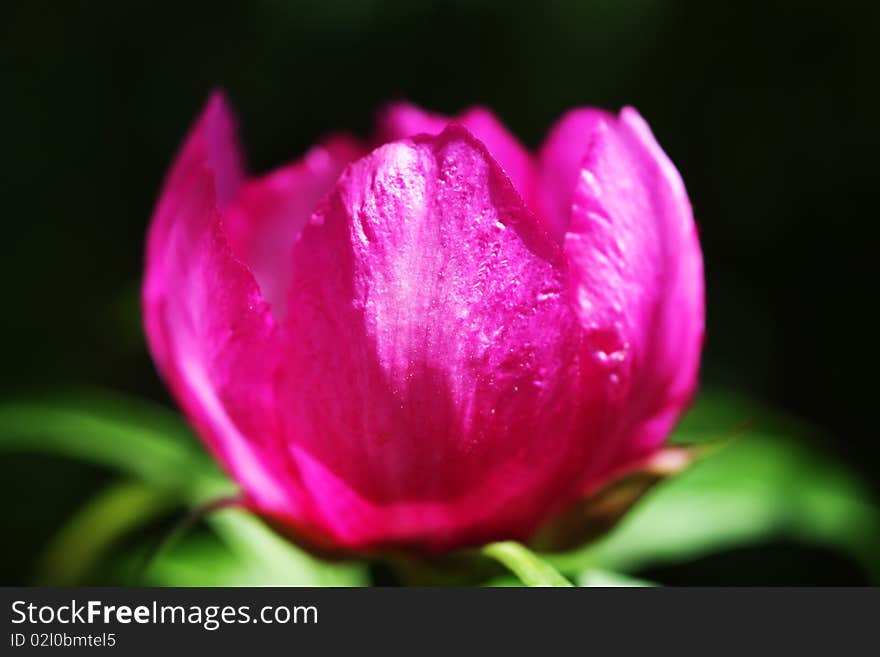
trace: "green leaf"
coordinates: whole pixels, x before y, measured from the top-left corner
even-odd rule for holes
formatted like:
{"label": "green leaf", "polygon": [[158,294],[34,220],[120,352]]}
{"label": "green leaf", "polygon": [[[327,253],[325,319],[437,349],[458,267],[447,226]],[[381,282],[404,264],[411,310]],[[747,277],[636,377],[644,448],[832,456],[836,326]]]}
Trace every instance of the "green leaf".
{"label": "green leaf", "polygon": [[816,428],[795,417],[771,408],[741,393],[716,389],[709,389],[702,392],[678,424],[669,442],[676,445],[692,445],[700,443],[724,444],[754,435],[772,436],[793,439],[801,443],[808,449],[817,449],[829,438]]}
{"label": "green leaf", "polygon": [[109,467],[166,490],[176,490],[187,496],[197,495],[203,487],[212,487],[221,476],[217,468],[197,445],[182,422],[160,407],[108,393],[92,394],[28,401],[6,402],[0,404],[0,449],[12,451],[43,451]]}
{"label": "green leaf", "polygon": [[[208,534],[191,536],[176,543],[167,550],[162,552],[143,574],[143,584],[147,586],[216,587],[239,587],[265,583],[265,574],[260,564],[246,561],[232,551],[215,536]],[[145,555],[141,552],[135,552],[123,560],[123,572],[133,572],[142,565]]]}
{"label": "green leaf", "polygon": [[[360,564],[324,562],[301,550],[275,533],[254,515],[242,509],[226,508],[206,516],[205,521],[214,533],[207,535],[194,532],[180,537],[163,548],[151,561],[143,573],[143,582],[148,585],[167,586],[361,586],[369,584],[366,568]],[[141,554],[129,557],[130,564],[126,570],[131,571],[145,556]]]}
{"label": "green leaf", "polygon": [[874,580],[880,582],[880,514],[867,489],[849,470],[811,445],[817,438],[815,431],[796,421],[739,398],[712,394],[702,397],[677,431],[676,442],[704,441],[729,437],[733,440],[694,465],[690,470],[655,487],[609,535],[577,552],[547,558],[564,572],[577,572],[584,568],[602,568],[620,572],[633,572],[648,566],[684,562],[716,551],[774,539],[789,539],[842,551],[860,563]]}
{"label": "green leaf", "polygon": [[571,583],[565,578],[551,565],[543,560],[520,543],[509,541],[488,544],[481,549],[483,554],[501,563],[517,576],[526,586],[535,587],[572,587]]}
{"label": "green leaf", "polygon": [[602,587],[606,588],[613,587],[657,587],[656,583],[651,582],[626,575],[605,570],[597,569],[587,569],[580,573],[576,580],[579,587]]}
{"label": "green leaf", "polygon": [[153,487],[134,482],[124,482],[109,487],[94,497],[71,518],[66,523],[49,543],[38,563],[36,579],[39,584],[58,586],[68,586],[82,583],[85,577],[110,551],[121,537],[174,507],[174,501],[165,493]]}
{"label": "green leaf", "polygon": [[[0,404],[0,450],[42,451],[103,465],[135,478],[145,488],[112,490],[89,503],[51,547],[43,576],[55,584],[55,576],[66,582],[78,578],[94,560],[96,555],[137,522],[136,512],[148,517],[156,510],[150,506],[150,490],[160,497],[195,507],[207,501],[229,495],[235,488],[195,442],[182,420],[158,406],[107,393],[80,395]],[[360,566],[322,562],[280,537],[254,516],[240,509],[230,509],[209,514],[206,520],[243,567],[230,579],[243,580],[252,585],[354,585],[366,582],[365,569]],[[74,556],[65,564],[64,551],[72,548]]]}
{"label": "green leaf", "polygon": [[257,566],[252,571],[252,579],[247,585],[300,586],[358,586],[367,584],[366,570],[361,564],[333,563],[322,561],[299,549],[266,526],[261,520],[249,512],[239,509],[225,509],[208,516],[207,521],[233,553],[237,555],[243,562]]}

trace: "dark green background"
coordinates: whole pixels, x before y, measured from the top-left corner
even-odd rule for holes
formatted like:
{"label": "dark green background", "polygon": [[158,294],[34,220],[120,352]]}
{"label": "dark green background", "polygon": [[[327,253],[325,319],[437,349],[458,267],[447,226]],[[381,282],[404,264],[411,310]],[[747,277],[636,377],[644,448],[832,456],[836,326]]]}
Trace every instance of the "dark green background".
{"label": "dark green background", "polygon": [[[522,3],[413,1],[275,1],[238,3],[74,2],[10,2],[2,8],[2,124],[3,248],[2,396],[92,384],[167,400],[140,336],[137,300],[145,228],[165,169],[211,87],[224,87],[237,108],[252,170],[264,171],[302,153],[320,134],[340,128],[367,133],[375,106],[392,97],[403,97],[451,113],[473,103],[487,103],[530,147],[538,144],[548,125],[570,106],[635,104],[683,174],[698,217],[706,263],[708,322],[703,381],[739,389],[805,418],[836,436],[835,449],[876,483],[880,452],[876,429],[875,324],[866,320],[877,295],[875,268],[878,164],[877,45],[880,34],[877,3],[782,2],[752,3],[631,1]],[[96,471],[42,458],[16,457],[3,466],[0,491],[8,504],[2,582],[21,581],[29,555],[102,475]],[[688,581],[723,582],[730,563],[749,574],[773,552],[777,566],[790,564],[792,581],[845,582],[859,577],[830,556],[767,547],[738,553],[722,564],[696,563]]]}

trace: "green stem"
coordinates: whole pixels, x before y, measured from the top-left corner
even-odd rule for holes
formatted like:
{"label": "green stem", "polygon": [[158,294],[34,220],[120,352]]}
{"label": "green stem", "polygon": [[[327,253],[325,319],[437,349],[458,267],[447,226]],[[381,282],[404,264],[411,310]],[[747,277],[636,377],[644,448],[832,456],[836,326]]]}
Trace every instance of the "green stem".
{"label": "green stem", "polygon": [[570,587],[574,585],[564,577],[555,569],[521,544],[513,541],[503,541],[489,544],[483,547],[481,551],[485,555],[499,562],[506,567],[520,579],[526,586],[535,587]]}

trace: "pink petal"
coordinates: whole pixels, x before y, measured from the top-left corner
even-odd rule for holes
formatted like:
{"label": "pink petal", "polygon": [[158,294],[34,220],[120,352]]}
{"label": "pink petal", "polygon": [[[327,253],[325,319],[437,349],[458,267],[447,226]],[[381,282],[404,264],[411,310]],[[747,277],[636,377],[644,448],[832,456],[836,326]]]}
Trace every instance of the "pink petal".
{"label": "pink petal", "polygon": [[304,480],[314,506],[336,543],[357,549],[399,543],[438,548],[504,536],[522,536],[572,495],[584,458],[579,367],[581,330],[570,308],[564,259],[558,245],[549,239],[480,142],[460,127],[450,126],[438,137],[423,136],[387,144],[352,165],[295,245],[280,409],[290,456]]}
{"label": "pink petal", "polygon": [[194,424],[219,459],[260,506],[296,514],[301,505],[295,488],[271,457],[280,433],[276,421],[273,375],[278,365],[278,330],[250,272],[233,256],[221,227],[218,203],[233,198],[241,183],[241,167],[231,114],[221,96],[215,94],[192,130],[164,186],[149,232],[143,302],[148,341],[162,373]]}
{"label": "pink petal", "polygon": [[361,550],[405,546],[437,550],[502,538],[526,538],[540,523],[610,476],[648,457],[662,443],[694,389],[703,331],[702,260],[689,204],[680,178],[640,117],[628,108],[618,118],[590,109],[569,114],[550,135],[535,175],[528,155],[487,110],[469,110],[447,128],[448,119],[400,104],[383,115],[385,138],[395,140],[342,169],[363,151],[349,138],[332,139],[297,163],[256,181],[244,182],[233,122],[223,99],[215,95],[189,136],[166,182],[150,229],[143,300],[149,345],[166,380],[213,451],[243,487],[250,505],[299,537],[320,546]]}
{"label": "pink petal", "polygon": [[[608,469],[618,469],[624,464],[639,460],[660,446],[690,398],[695,387],[704,328],[703,281],[702,259],[691,209],[680,175],[656,142],[644,120],[630,107],[617,118],[591,111],[568,116],[553,135],[588,130],[579,139],[587,146],[575,181],[570,222],[564,245],[570,263],[572,300],[587,334],[594,362],[605,367],[607,385],[618,390],[620,413],[617,421],[619,437],[606,443],[606,449],[593,455]],[[573,150],[566,152],[551,145],[545,152],[558,154],[556,163],[563,171],[573,159]]]}
{"label": "pink petal", "polygon": [[[147,243],[147,269],[144,284],[144,296],[150,298],[162,296],[166,280],[165,251],[173,232],[178,231],[177,218],[181,213],[181,207],[189,200],[189,190],[201,182],[202,187],[208,184],[204,179],[210,175],[212,205],[217,206],[221,200],[226,203],[236,194],[244,178],[243,165],[235,133],[235,125],[225,99],[220,92],[215,92],[191,130],[166,178],[150,225]],[[153,354],[161,370],[168,368],[170,357],[161,327],[152,320],[158,320],[158,316],[148,314],[145,318],[147,335]]]}
{"label": "pink petal", "polygon": [[415,105],[401,102],[389,105],[379,114],[378,121],[379,137],[382,143],[422,134],[438,135],[451,122],[460,123],[484,144],[492,156],[505,172],[522,198],[530,205],[534,192],[534,166],[531,155],[494,115],[490,110],[482,107],[473,107],[452,118],[423,110]]}
{"label": "pink petal", "polygon": [[338,135],[313,148],[300,160],[260,178],[246,181],[234,202],[224,209],[224,228],[234,252],[250,270],[256,279],[263,297],[271,305],[275,318],[284,318],[288,285],[290,281],[293,244],[321,199],[334,185],[345,166],[351,161],[364,154],[364,148],[348,136]]}
{"label": "pink petal", "polygon": [[444,115],[424,110],[416,105],[405,102],[396,102],[386,106],[378,113],[376,121],[377,135],[381,143],[394,141],[423,134],[436,135],[442,132],[452,119]]}
{"label": "pink petal", "polygon": [[591,144],[591,140],[600,124],[614,121],[614,117],[604,111],[590,108],[571,110],[551,129],[539,153],[538,162],[536,204],[552,235],[561,243],[569,224],[574,190],[582,168],[582,162]]}

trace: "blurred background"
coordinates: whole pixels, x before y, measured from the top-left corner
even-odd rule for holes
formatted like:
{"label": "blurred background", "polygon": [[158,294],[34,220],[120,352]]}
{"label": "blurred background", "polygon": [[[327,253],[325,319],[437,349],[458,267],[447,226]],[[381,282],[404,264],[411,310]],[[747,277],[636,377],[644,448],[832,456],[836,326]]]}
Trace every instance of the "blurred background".
{"label": "blurred background", "polygon": [[[549,124],[573,105],[637,106],[684,177],[697,215],[706,262],[708,326],[702,378],[706,386],[738,390],[800,417],[829,436],[826,447],[877,489],[880,455],[876,429],[876,361],[869,351],[875,329],[863,310],[876,295],[874,222],[876,217],[878,117],[877,56],[880,12],[876,3],[814,2],[709,3],[624,0],[568,2],[254,0],[240,3],[70,2],[4,2],[0,54],[4,255],[0,260],[3,300],[1,396],[10,399],[62,388],[105,387],[173,405],[154,371],[141,334],[137,300],[145,229],[165,170],[211,88],[224,87],[236,109],[252,172],[263,172],[299,155],[322,134],[339,128],[367,134],[376,105],[399,96],[449,114],[475,103],[489,105],[528,146],[537,146]],[[3,452],[0,494],[5,501],[0,583],[26,582],[34,553],[73,510],[108,478],[106,471],[51,456]],[[838,553],[777,542],[733,550],[651,574],[671,583],[863,583],[863,571]]]}

